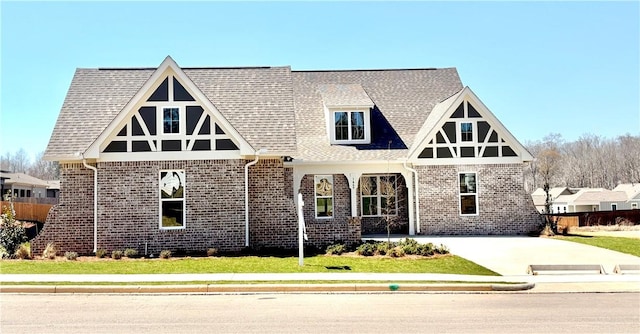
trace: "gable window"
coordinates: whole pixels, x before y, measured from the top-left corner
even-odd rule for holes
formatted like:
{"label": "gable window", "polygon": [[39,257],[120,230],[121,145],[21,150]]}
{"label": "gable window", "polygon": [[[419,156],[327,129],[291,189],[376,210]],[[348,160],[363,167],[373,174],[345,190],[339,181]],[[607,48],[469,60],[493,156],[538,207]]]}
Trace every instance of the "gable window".
{"label": "gable window", "polygon": [[163,126],[165,134],[175,133],[179,133],[179,108],[163,108]]}
{"label": "gable window", "polygon": [[357,143],[362,143],[366,142],[368,137],[367,120],[367,114],[363,111],[335,111],[333,114],[333,141],[339,143],[346,143],[350,142]]}
{"label": "gable window", "polygon": [[638,209],[638,204],[636,203],[631,203],[631,209]]}
{"label": "gable window", "polygon": [[160,198],[160,220],[159,224],[161,229],[180,229],[185,228],[185,172],[182,170],[169,170],[160,172],[159,188]]}
{"label": "gable window", "polygon": [[315,208],[316,218],[332,218],[333,214],[333,175],[315,175],[314,180]]}
{"label": "gable window", "polygon": [[476,173],[459,173],[459,181],[460,215],[474,215],[478,214],[478,203],[477,180]]}
{"label": "gable window", "polygon": [[360,180],[361,202],[361,210],[362,216],[372,216],[397,215],[397,177],[394,175],[389,176],[375,175],[372,176],[368,175],[366,176],[362,176]]}
{"label": "gable window", "polygon": [[473,140],[473,128],[472,123],[468,122],[463,122],[465,123],[461,123],[461,141],[466,142],[474,141]]}
{"label": "gable window", "polygon": [[611,207],[611,211],[616,211],[617,209],[617,204],[613,204],[612,202]]}

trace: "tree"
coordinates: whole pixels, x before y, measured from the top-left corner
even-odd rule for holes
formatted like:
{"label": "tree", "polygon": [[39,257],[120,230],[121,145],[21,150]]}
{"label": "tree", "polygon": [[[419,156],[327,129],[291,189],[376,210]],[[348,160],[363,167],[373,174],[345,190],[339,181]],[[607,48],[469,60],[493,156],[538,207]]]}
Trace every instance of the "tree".
{"label": "tree", "polygon": [[547,234],[552,233],[557,233],[557,227],[555,223],[548,214],[551,213],[552,197],[551,199],[550,191],[552,179],[556,176],[560,167],[559,163],[561,156],[554,144],[550,147],[545,149],[540,152],[537,158],[539,171],[545,194],[545,206],[544,213],[548,215],[544,215],[545,230]]}

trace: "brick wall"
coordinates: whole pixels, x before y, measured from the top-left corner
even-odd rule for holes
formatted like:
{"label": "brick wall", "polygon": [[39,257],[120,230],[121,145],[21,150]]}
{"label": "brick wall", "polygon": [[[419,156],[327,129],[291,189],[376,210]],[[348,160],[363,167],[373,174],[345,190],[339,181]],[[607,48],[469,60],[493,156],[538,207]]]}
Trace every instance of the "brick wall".
{"label": "brick wall", "polygon": [[[98,164],[98,247],[110,251],[116,249],[135,248],[143,255],[146,247],[148,253],[156,254],[165,249],[188,252],[203,252],[210,247],[216,247],[223,251],[239,251],[244,245],[244,160],[207,160],[203,161],[140,162],[102,162]],[[62,251],[72,250],[82,254],[91,254],[93,247],[93,172],[80,165],[61,165],[61,204],[53,209],[42,232],[34,243],[36,253],[41,252],[45,244],[53,241],[61,246]],[[166,230],[159,228],[159,170],[185,169],[186,229]]]}
{"label": "brick wall", "polygon": [[31,243],[32,254],[41,254],[48,243],[54,243],[63,251],[75,251],[81,254],[90,254],[93,249],[93,172],[80,164],[60,164],[60,175],[61,185],[59,203],[50,210],[44,228]]}
{"label": "brick wall", "polygon": [[359,220],[350,220],[351,216],[351,202],[349,185],[346,177],[342,174],[333,174],[333,217],[328,219],[316,219],[315,214],[314,175],[305,175],[301,182],[301,190],[305,204],[303,209],[308,237],[309,239],[308,244],[312,244],[319,247],[338,241],[349,243],[355,243],[360,241],[361,235],[361,225]]}
{"label": "brick wall", "polygon": [[[525,234],[534,230],[538,226],[540,219],[530,196],[524,191],[523,172],[523,166],[519,164],[491,164],[493,165],[427,166],[415,166],[419,174],[420,212],[420,225],[422,234],[431,235],[510,235]],[[480,214],[473,216],[461,216],[459,213],[458,172],[477,172],[478,208]]]}
{"label": "brick wall", "polygon": [[293,179],[291,169],[285,169],[281,160],[275,159],[269,160],[261,160],[255,165],[249,168],[249,189],[250,207],[249,211],[250,223],[250,243],[252,247],[259,248],[263,247],[298,248],[298,223],[296,209],[293,197],[292,183]]}

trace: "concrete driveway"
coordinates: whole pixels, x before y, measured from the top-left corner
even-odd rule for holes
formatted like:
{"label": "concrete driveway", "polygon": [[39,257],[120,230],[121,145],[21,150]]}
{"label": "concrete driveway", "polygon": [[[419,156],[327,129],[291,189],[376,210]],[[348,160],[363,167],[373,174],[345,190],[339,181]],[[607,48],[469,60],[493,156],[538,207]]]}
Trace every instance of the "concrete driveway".
{"label": "concrete driveway", "polygon": [[[540,237],[508,236],[449,237],[427,236],[411,236],[421,243],[431,242],[436,245],[443,244],[447,246],[453,254],[458,255],[503,275],[526,275],[528,265],[571,264],[601,264],[607,274],[612,274],[616,265],[621,264],[640,264],[640,257],[600,248],[562,240]],[[363,239],[372,239],[386,241],[386,236],[377,235],[373,236],[363,236]],[[394,236],[394,241],[398,241],[401,237]]]}

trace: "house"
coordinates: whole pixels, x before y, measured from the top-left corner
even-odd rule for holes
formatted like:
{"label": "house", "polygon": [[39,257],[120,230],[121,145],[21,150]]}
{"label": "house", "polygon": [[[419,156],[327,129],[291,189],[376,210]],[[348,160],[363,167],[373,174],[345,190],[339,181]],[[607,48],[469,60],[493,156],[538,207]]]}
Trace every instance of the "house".
{"label": "house", "polygon": [[20,201],[35,198],[44,198],[51,197],[48,195],[55,195],[55,193],[50,193],[50,189],[53,190],[54,184],[44,180],[22,173],[13,173],[6,171],[0,171],[0,178],[2,181],[2,187],[1,192],[3,201],[10,199]]}
{"label": "house", "polygon": [[[539,213],[544,213],[546,202],[546,195],[545,191],[541,188],[537,188],[531,195],[533,201],[536,208]],[[550,189],[549,190],[549,195],[550,203],[552,203],[561,195],[570,195],[574,193],[569,188],[565,187],[555,187]]]}
{"label": "house", "polygon": [[581,188],[576,192],[569,195],[559,195],[553,202],[552,209],[552,213],[564,213],[587,212],[611,210],[611,206],[607,207],[603,205],[603,203],[612,202],[626,201],[626,194],[621,191],[613,191],[602,188]]}
{"label": "house", "polygon": [[44,156],[60,163],[60,205],[51,210],[44,229],[31,246],[37,254],[51,241],[62,248],[88,254],[98,249],[136,248],[141,252],[156,253],[163,249],[201,251],[213,246],[225,251],[237,251],[247,246],[297,248],[297,194],[302,194],[308,243],[319,246],[338,241],[358,243],[362,234],[384,232],[389,224],[395,232],[408,234],[451,235],[524,234],[536,228],[540,219],[523,185],[523,168],[533,158],[469,88],[463,86],[455,68],[384,70],[295,71],[288,67],[181,68],[169,56],[156,68],[106,68],[78,69],[73,78]]}
{"label": "house", "polygon": [[602,202],[601,205],[602,210],[614,211],[617,210],[631,210],[640,208],[640,183],[629,183],[625,184],[620,184],[611,191],[619,193],[619,192],[624,193],[624,197],[620,195],[615,198],[608,199]]}

